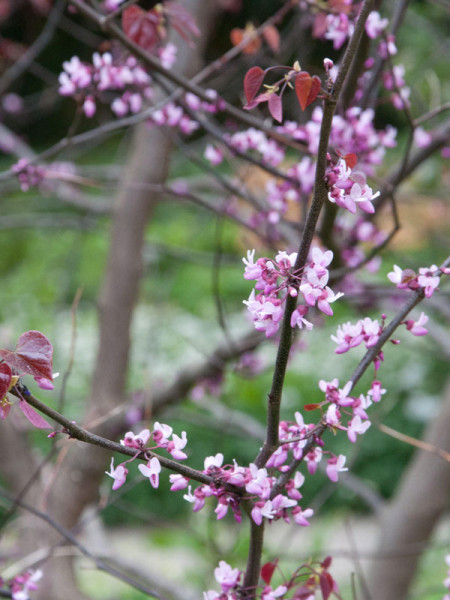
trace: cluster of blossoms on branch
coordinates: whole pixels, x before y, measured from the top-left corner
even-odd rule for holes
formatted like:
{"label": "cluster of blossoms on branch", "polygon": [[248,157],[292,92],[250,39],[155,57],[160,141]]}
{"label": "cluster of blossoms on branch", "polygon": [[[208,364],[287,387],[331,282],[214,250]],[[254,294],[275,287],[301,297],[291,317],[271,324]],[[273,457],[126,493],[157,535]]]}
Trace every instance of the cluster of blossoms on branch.
{"label": "cluster of blossoms on branch", "polygon": [[0,587],[7,585],[10,590],[12,600],[30,600],[29,592],[38,590],[37,582],[42,578],[42,570],[38,569],[36,570],[28,570],[5,582],[0,576]]}
{"label": "cluster of blossoms on branch", "polygon": [[244,302],[252,316],[256,330],[265,332],[266,337],[270,337],[278,331],[284,312],[284,306],[288,296],[297,297],[300,291],[306,304],[297,307],[291,315],[291,326],[312,330],[313,324],[305,318],[308,312],[309,308],[317,305],[318,309],[327,315],[333,314],[330,304],[342,296],[342,292],[335,294],[327,284],[330,276],[327,267],[331,262],[334,254],[330,251],[321,251],[318,247],[314,247],[311,252],[311,259],[301,273],[294,270],[297,257],[297,253],[288,254],[283,251],[279,252],[274,261],[268,258],[260,258],[254,263],[254,250],[247,252],[247,258],[242,258],[245,265],[244,278],[248,280],[256,280],[255,288],[258,293],[252,290],[249,299]]}
{"label": "cluster of blossoms on branch", "polygon": [[[136,435],[131,431],[126,433],[124,437],[120,442],[123,446],[136,449],[136,456],[114,467],[114,458],[111,459],[110,471],[105,473],[114,480],[113,486],[113,490],[119,489],[125,482],[129,471],[126,465],[135,459],[139,454],[156,449],[165,449],[175,460],[183,460],[187,458],[187,454],[183,450],[187,443],[186,432],[182,432],[181,437],[174,433],[172,428],[168,425],[155,422],[153,430],[145,429]],[[161,471],[161,465],[157,456],[146,455],[147,461],[146,465],[140,464],[138,467],[142,475],[148,479],[153,488],[158,488],[159,484],[159,474]],[[148,446],[151,437],[153,440],[153,446]]]}
{"label": "cluster of blossoms on branch", "polygon": [[153,97],[152,81],[150,76],[134,56],[117,59],[109,51],[102,54],[95,52],[91,63],[82,62],[76,55],[63,63],[63,71],[59,76],[59,93],[64,96],[70,96],[80,100],[82,104],[83,111],[87,117],[93,117],[97,110],[96,101],[108,102],[115,115],[121,117],[130,112],[135,114],[141,110],[144,100]]}
{"label": "cluster of blossoms on branch", "polygon": [[[289,579],[276,587],[271,586],[271,581],[277,566],[277,561],[270,562],[263,565],[261,569],[261,577],[264,583],[258,595],[259,600],[273,600],[285,598],[287,593],[295,592],[292,597],[301,600],[314,600],[316,591],[320,591],[323,599],[327,600],[331,593],[339,594],[339,590],[336,582],[329,572],[332,560],[330,556],[319,563],[311,562],[298,568]],[[227,562],[222,560],[214,572],[215,581],[220,585],[221,591],[209,590],[203,594],[204,600],[238,600],[243,597],[245,590],[241,582],[243,578],[243,572],[236,568],[232,568]]]}

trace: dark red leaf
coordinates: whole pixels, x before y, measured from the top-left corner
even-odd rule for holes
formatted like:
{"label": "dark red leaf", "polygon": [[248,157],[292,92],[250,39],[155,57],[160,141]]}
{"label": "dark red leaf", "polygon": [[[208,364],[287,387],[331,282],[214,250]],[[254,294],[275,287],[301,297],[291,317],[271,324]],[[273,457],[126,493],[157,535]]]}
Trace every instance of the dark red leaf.
{"label": "dark red leaf", "polygon": [[265,76],[265,72],[259,66],[253,66],[246,74],[244,80],[244,91],[248,104],[253,100],[262,84]]}
{"label": "dark red leaf", "polygon": [[16,346],[16,351],[0,350],[0,355],[9,366],[17,371],[17,374],[29,374],[35,377],[43,377],[50,380],[53,380],[52,369],[52,362],[53,348],[50,342],[46,336],[38,331],[31,330],[21,335]]}
{"label": "dark red leaf", "polygon": [[295,90],[302,110],[304,110],[316,99],[321,87],[321,80],[316,76],[312,76],[306,72],[302,71],[295,77]]}
{"label": "dark red leaf", "polygon": [[52,429],[52,426],[40,415],[24,400],[19,401],[19,407],[32,425],[40,429]]}
{"label": "dark red leaf", "polygon": [[266,584],[270,586],[271,579],[272,577],[278,562],[278,560],[274,560],[276,561],[266,563],[262,566],[261,571],[261,577]]}
{"label": "dark red leaf", "polygon": [[9,390],[11,382],[12,372],[10,366],[4,362],[0,364],[0,400],[3,399]]}
{"label": "dark red leaf", "polygon": [[356,154],[352,153],[348,153],[341,157],[345,161],[348,168],[353,169],[357,163],[358,160]]}
{"label": "dark red leaf", "polygon": [[163,22],[163,16],[154,12],[156,11],[146,11],[137,6],[132,6],[123,11],[122,16],[122,26],[125,33],[130,39],[143,48],[150,52],[162,41],[162,32],[164,32],[164,28],[160,27]]}
{"label": "dark red leaf", "polygon": [[271,93],[269,97],[268,103],[269,111],[272,117],[277,121],[281,123],[282,119],[282,102],[281,97],[275,93]]}
{"label": "dark red leaf", "polygon": [[321,565],[324,569],[328,569],[330,566],[332,562],[332,558],[331,556],[327,556],[321,563]]}
{"label": "dark red leaf", "polygon": [[333,586],[334,580],[328,572],[324,572],[320,574],[320,586],[323,600],[328,600],[330,595],[333,590]]}
{"label": "dark red leaf", "polygon": [[314,403],[316,404],[308,404],[304,405],[304,410],[309,411],[315,410],[319,408],[320,408],[320,404]]}

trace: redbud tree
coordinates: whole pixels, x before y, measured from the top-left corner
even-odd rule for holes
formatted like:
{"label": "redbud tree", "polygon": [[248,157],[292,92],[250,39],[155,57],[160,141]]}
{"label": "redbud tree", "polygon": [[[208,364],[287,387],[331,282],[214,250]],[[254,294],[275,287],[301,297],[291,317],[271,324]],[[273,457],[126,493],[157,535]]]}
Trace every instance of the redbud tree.
{"label": "redbud tree", "polygon": [[[0,351],[0,413],[4,456],[12,449],[15,462],[6,459],[2,473],[11,491],[1,493],[9,507],[6,520],[18,509],[38,522],[32,543],[26,534],[20,547],[28,560],[15,556],[0,579],[2,597],[84,598],[75,585],[72,556],[56,557],[55,547],[68,543],[100,569],[125,582],[149,598],[186,598],[188,591],[104,560],[77,537],[86,507],[98,502],[99,490],[109,485],[108,503],[136,481],[146,480],[155,496],[162,482],[195,513],[210,511],[210,518],[237,527],[248,544],[245,562],[221,559],[210,567],[216,585],[202,592],[204,600],[303,600],[343,598],[330,555],[300,559],[293,569],[267,551],[265,543],[281,520],[300,532],[322,516],[302,496],[319,469],[336,486],[352,471],[347,454],[336,450],[335,438],[345,439],[347,448],[363,443],[375,428],[371,415],[390,395],[383,382],[383,369],[388,356],[429,333],[428,305],[445,295],[445,279],[450,273],[450,258],[442,254],[420,264],[382,265],[383,255],[401,226],[397,208],[397,192],[430,157],[449,154],[448,102],[435,102],[426,110],[411,92],[397,37],[407,14],[408,1],[385,6],[372,0],[291,0],[274,4],[265,20],[230,29],[227,48],[219,52],[210,35],[222,18],[235,19],[246,10],[239,0],[210,2],[95,0],[29,1],[28,6],[44,16],[44,27],[33,42],[12,60],[14,42],[2,50],[8,63],[0,79],[2,98],[2,151],[12,159],[0,176],[1,185],[55,199],[91,214],[112,212],[110,244],[99,301],[99,343],[91,387],[83,415],[75,417],[65,399],[65,386],[73,364],[62,375],[60,401],[54,401],[54,363],[60,365],[49,334],[30,327]],[[233,310],[238,327],[228,325],[219,284],[222,254],[219,239],[213,267],[213,298],[223,339],[200,364],[172,370],[170,381],[152,381],[151,390],[138,393],[127,385],[130,356],[130,329],[143,273],[142,259],[146,225],[162,200],[174,211],[183,203],[217,216],[217,238],[224,223],[230,223],[247,244],[237,285],[248,290]],[[263,367],[271,373],[260,420],[238,412],[235,436],[251,446],[252,458],[246,463],[215,446],[201,457],[190,458],[190,438],[164,411],[189,397],[194,406],[216,405],[231,375],[257,377]],[[63,56],[52,93],[70,103],[71,120],[62,139],[35,149],[14,131],[14,118],[20,120],[26,103],[14,87],[27,72],[36,72],[40,55],[62,26],[93,50]],[[323,350],[317,369],[315,400],[286,405],[286,374],[320,337],[315,337],[323,326],[333,327],[334,352],[356,357],[344,380],[326,370],[328,348]],[[88,176],[76,159],[76,149],[133,128],[134,133],[126,164],[120,173],[114,208],[88,193],[103,186],[106,200],[111,191],[94,168]],[[360,571],[352,593],[354,598],[405,598],[418,556],[400,568],[374,571],[367,581]],[[448,454],[441,432],[427,443],[390,431],[402,440],[417,445],[439,463],[440,489],[449,489]],[[17,437],[27,420],[48,456],[39,466],[28,442]],[[172,154],[195,167],[198,177],[169,177]],[[356,308],[353,320],[341,321],[333,313],[342,304]],[[246,440],[245,426],[260,430],[264,421],[261,443]],[[5,1],[3,18],[7,24],[17,7]],[[207,44],[217,58],[200,68]],[[272,349],[270,362],[261,366],[260,348]],[[374,285],[374,273],[385,271],[385,286]],[[197,291],[188,281],[181,293],[195,298]],[[250,170],[259,180],[256,188],[244,174]],[[382,303],[376,292],[382,288],[391,301]],[[79,293],[72,308],[74,334]],[[435,521],[443,507],[427,510]],[[402,125],[402,137],[386,115]],[[157,271],[149,277],[159,286]]]}

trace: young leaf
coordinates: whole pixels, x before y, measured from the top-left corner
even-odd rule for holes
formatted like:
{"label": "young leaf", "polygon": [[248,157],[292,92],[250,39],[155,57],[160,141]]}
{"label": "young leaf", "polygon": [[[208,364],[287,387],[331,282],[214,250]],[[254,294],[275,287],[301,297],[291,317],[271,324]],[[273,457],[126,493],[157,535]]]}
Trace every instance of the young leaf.
{"label": "young leaf", "polygon": [[53,350],[52,345],[46,336],[38,331],[31,330],[21,335],[16,346],[15,351],[4,350],[0,350],[0,355],[9,366],[14,369],[20,374],[24,373],[29,374],[35,377],[43,377],[50,380],[53,380],[52,369],[52,360]]}
{"label": "young leaf", "polygon": [[261,571],[261,577],[266,584],[270,586],[271,579],[278,562],[278,560],[274,560],[276,561],[266,563],[262,566]]}
{"label": "young leaf", "polygon": [[143,48],[150,52],[161,42],[161,29],[159,26],[161,23],[161,17],[154,11],[146,11],[137,6],[132,6],[123,11],[122,16],[122,26],[125,33],[130,39]]}
{"label": "young leaf", "polygon": [[52,426],[28,404],[24,399],[19,402],[19,407],[32,425],[40,429],[52,429]]}
{"label": "young leaf", "polygon": [[333,585],[334,581],[332,576],[326,571],[320,574],[320,586],[323,600],[328,600],[330,595],[333,590]]}
{"label": "young leaf", "polygon": [[12,372],[10,367],[7,363],[3,362],[0,365],[0,400],[3,399],[9,390],[12,376]]}
{"label": "young leaf", "polygon": [[280,49],[280,36],[278,31],[275,26],[267,25],[263,30],[262,34],[266,42],[274,54],[278,53]]}
{"label": "young leaf", "polygon": [[281,97],[276,94],[277,93],[272,93],[269,97],[268,103],[269,111],[272,117],[277,121],[281,123],[282,119],[282,102]]}
{"label": "young leaf", "polygon": [[244,78],[244,91],[248,104],[253,100],[262,84],[265,76],[264,70],[257,66],[250,69],[246,74]]}
{"label": "young leaf", "polygon": [[341,157],[345,162],[348,168],[353,169],[357,163],[357,158],[356,154],[352,153],[348,153]]}
{"label": "young leaf", "polygon": [[307,404],[303,406],[304,410],[308,411],[312,411],[317,409],[320,408],[320,404],[316,403],[310,403],[312,404]]}
{"label": "young leaf", "polygon": [[321,87],[321,80],[316,76],[312,76],[307,72],[302,71],[295,77],[295,90],[302,110],[304,110],[316,99]]}

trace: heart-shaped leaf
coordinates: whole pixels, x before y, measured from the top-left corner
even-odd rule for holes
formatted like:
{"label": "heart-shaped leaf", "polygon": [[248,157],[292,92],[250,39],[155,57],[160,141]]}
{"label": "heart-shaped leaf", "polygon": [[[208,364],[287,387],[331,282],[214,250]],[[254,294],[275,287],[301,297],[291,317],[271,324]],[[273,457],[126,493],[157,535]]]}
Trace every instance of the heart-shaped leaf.
{"label": "heart-shaped leaf", "polygon": [[270,586],[271,579],[278,562],[278,560],[274,560],[276,561],[269,562],[264,564],[261,569],[261,577],[266,584]]}
{"label": "heart-shaped leaf", "polygon": [[156,47],[161,40],[160,28],[159,27],[161,18],[153,11],[146,11],[137,6],[132,6],[123,11],[122,16],[122,26],[125,33],[130,39],[143,48],[150,52]]}
{"label": "heart-shaped leaf", "polygon": [[21,335],[16,346],[15,351],[4,350],[0,350],[0,355],[9,366],[20,374],[26,373],[36,377],[43,377],[50,380],[53,380],[52,369],[52,361],[53,349],[52,345],[46,336],[39,331],[31,330]]}
{"label": "heart-shaped leaf", "polygon": [[40,415],[24,400],[19,401],[19,408],[21,409],[25,416],[32,425],[40,429],[52,429],[52,426]]}
{"label": "heart-shaped leaf", "polygon": [[345,162],[348,168],[353,169],[357,163],[358,160],[356,154],[352,153],[348,153],[341,157]]}
{"label": "heart-shaped leaf", "polygon": [[319,577],[320,581],[320,586],[323,600],[328,600],[329,597],[333,589],[334,580],[329,573],[325,571],[325,572],[321,573]]}
{"label": "heart-shaped leaf", "polygon": [[270,114],[275,120],[281,123],[282,119],[282,102],[281,97],[276,94],[277,93],[272,93],[269,97],[268,105]]}
{"label": "heart-shaped leaf", "polygon": [[295,77],[295,90],[302,110],[304,110],[317,98],[321,85],[320,79],[316,76],[312,76],[307,72],[302,71]]}
{"label": "heart-shaped leaf", "polygon": [[12,372],[10,367],[7,363],[3,362],[0,365],[0,400],[3,399],[9,390],[12,376]]}
{"label": "heart-shaped leaf", "polygon": [[247,72],[244,78],[244,91],[248,104],[253,100],[262,84],[265,76],[265,72],[259,66],[254,66]]}

